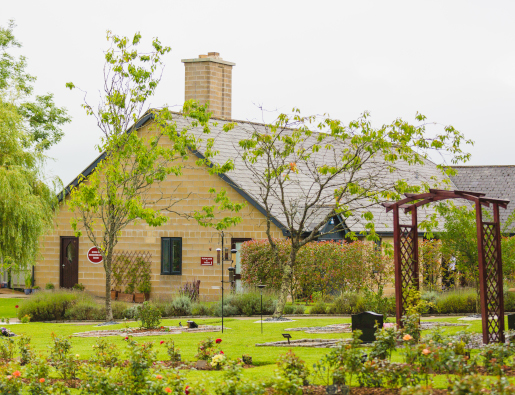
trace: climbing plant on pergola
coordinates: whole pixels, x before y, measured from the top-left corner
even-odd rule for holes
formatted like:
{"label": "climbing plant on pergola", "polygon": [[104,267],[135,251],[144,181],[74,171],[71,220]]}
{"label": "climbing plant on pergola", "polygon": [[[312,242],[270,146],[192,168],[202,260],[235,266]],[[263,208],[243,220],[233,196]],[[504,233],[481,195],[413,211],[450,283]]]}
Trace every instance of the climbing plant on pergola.
{"label": "climbing plant on pergola", "polygon": [[[405,198],[395,202],[385,202],[386,212],[393,211],[394,235],[395,294],[396,298],[396,315],[397,325],[401,326],[401,319],[405,312],[406,293],[404,291],[409,288],[419,289],[418,223],[417,214],[417,208],[430,203],[450,199],[465,199],[474,203],[476,212],[478,256],[483,342],[504,342],[504,314],[503,283],[499,207],[506,208],[510,200],[486,197],[483,193],[464,191],[453,191],[430,189],[428,193],[416,194],[407,193]],[[493,205],[493,222],[484,222],[481,206],[489,207]],[[411,225],[400,224],[399,209],[404,209],[406,214],[411,213]]]}

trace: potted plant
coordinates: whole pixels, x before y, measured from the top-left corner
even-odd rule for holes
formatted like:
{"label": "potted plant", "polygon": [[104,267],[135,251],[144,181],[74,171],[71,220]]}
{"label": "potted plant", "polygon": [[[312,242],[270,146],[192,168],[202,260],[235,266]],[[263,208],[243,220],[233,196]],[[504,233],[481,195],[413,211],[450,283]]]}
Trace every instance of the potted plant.
{"label": "potted plant", "polygon": [[45,289],[48,290],[54,290],[55,288],[54,284],[52,283],[48,283],[45,285]]}
{"label": "potted plant", "polygon": [[31,294],[32,290],[32,276],[29,274],[25,276],[25,286],[24,293],[27,295]]}
{"label": "potted plant", "polygon": [[32,290],[32,293],[35,293],[40,291],[40,287],[38,286],[34,286]]}
{"label": "potted plant", "polygon": [[129,302],[133,302],[134,300],[134,283],[132,280],[126,287],[124,293],[118,293],[118,300],[120,301]]}

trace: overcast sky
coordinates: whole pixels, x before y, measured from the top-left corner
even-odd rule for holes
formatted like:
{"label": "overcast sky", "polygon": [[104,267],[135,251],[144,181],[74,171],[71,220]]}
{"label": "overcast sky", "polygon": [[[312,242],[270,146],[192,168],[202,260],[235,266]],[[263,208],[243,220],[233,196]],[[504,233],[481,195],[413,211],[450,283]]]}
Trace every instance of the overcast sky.
{"label": "overcast sky", "polygon": [[0,22],[4,27],[11,18],[18,24],[14,34],[23,45],[22,53],[28,58],[29,71],[37,76],[36,93],[54,92],[56,104],[67,108],[74,120],[64,128],[65,138],[49,152],[55,161],[48,164],[48,172],[60,176],[66,185],[99,155],[94,148],[100,135],[93,118],[87,117],[81,107],[82,96],[65,88],[65,83],[71,81],[95,97],[102,83],[103,51],[107,48],[106,29],[125,36],[140,31],[146,44],[156,37],[173,49],[164,59],[166,65],[160,87],[150,104],[157,107],[167,104],[181,106],[184,100],[184,66],[180,60],[218,51],[223,59],[236,63],[233,72],[233,119],[261,121],[262,115],[257,105],[285,113],[298,106],[304,114],[327,113],[346,122],[353,120],[366,110],[370,111],[374,123],[379,125],[401,117],[413,122],[416,110],[444,125],[451,124],[477,143],[471,148],[473,165],[515,164],[515,125],[513,121],[515,98],[515,1],[357,1],[153,1],[39,1],[2,1]]}

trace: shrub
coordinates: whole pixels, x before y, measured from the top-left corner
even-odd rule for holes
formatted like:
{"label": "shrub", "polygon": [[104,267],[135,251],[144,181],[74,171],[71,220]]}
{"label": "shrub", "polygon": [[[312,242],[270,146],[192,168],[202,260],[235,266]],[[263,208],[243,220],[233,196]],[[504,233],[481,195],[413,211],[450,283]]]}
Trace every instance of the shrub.
{"label": "shrub", "polygon": [[515,312],[515,292],[507,292],[507,290],[504,294],[504,308],[506,312]]}
{"label": "shrub", "polygon": [[260,308],[261,304],[260,293],[248,292],[246,293],[237,293],[231,298],[230,303],[236,310],[238,315],[243,315],[250,316],[255,314],[259,314],[261,310]]}
{"label": "shrub", "polygon": [[20,320],[22,324],[24,324],[29,323],[31,318],[30,315],[27,315],[23,316]]}
{"label": "shrub", "polygon": [[221,341],[220,339],[214,340],[212,338],[208,338],[203,340],[198,343],[197,350],[197,354],[194,356],[199,360],[203,360],[207,361],[211,360],[214,355],[219,353],[218,345]]}
{"label": "shrub", "polygon": [[477,296],[476,291],[472,289],[463,290],[447,292],[441,293],[436,301],[436,311],[441,314],[464,313],[472,313],[476,312],[476,306]]}
{"label": "shrub", "polygon": [[203,316],[208,316],[212,314],[212,309],[208,304],[202,303],[194,303],[196,304],[192,305],[191,312],[192,315]]}
{"label": "shrub", "polygon": [[171,303],[172,313],[173,311],[173,316],[186,316],[191,315],[192,303],[192,302],[189,296],[187,296],[183,295],[183,296],[176,297]]}
{"label": "shrub", "polygon": [[[62,290],[54,292],[39,292],[29,298],[24,300],[21,303],[17,313],[20,320],[24,315],[29,315],[32,317],[32,321],[41,321],[62,320],[65,316],[66,310],[74,303],[78,300],[79,296],[77,292]],[[84,293],[81,293],[86,297],[89,296],[92,300],[92,297]]]}
{"label": "shrub", "polygon": [[357,313],[357,307],[361,297],[358,293],[354,293],[344,292],[339,297],[334,300],[333,305],[329,307],[328,312],[330,314],[340,314],[338,315],[346,314],[350,314]]}
{"label": "shrub", "polygon": [[95,363],[103,367],[111,368],[117,365],[119,359],[120,353],[117,348],[116,344],[109,343],[107,340],[100,338],[94,346],[93,344],[95,355],[91,358],[91,362]]}
{"label": "shrub", "polygon": [[303,380],[306,380],[309,374],[309,371],[305,364],[293,351],[290,350],[284,354],[280,355],[277,363],[280,369],[285,376],[290,377],[290,376],[297,377]]}
{"label": "shrub", "polygon": [[310,314],[327,314],[327,307],[324,302],[319,302],[312,307],[311,306]]}
{"label": "shrub", "polygon": [[78,368],[78,363],[74,358],[71,353],[71,343],[69,338],[58,337],[54,332],[51,335],[53,341],[53,345],[51,349],[50,356],[49,360],[50,360],[52,365],[56,368],[57,372],[61,375],[63,379],[67,379],[74,378],[76,372]]}
{"label": "shrub", "polygon": [[148,302],[144,302],[139,308],[137,318],[140,322],[142,328],[150,329],[155,328],[159,326],[161,321],[161,313],[159,309],[154,305]]}
{"label": "shrub", "polygon": [[0,336],[0,358],[6,360],[12,359],[14,355],[15,345],[15,344],[14,340],[10,337],[6,337]]}
{"label": "shrub", "polygon": [[[137,319],[140,306],[138,305],[134,305],[127,307],[123,312],[123,318],[132,319]],[[160,310],[162,315],[164,315],[161,310]]]}
{"label": "shrub", "polygon": [[285,305],[283,312],[285,314],[304,314],[305,310],[305,306],[301,305]]}
{"label": "shrub", "polygon": [[73,285],[72,289],[75,290],[79,291],[83,291],[85,290],[85,286],[81,283],[79,283],[74,285]]}
{"label": "shrub", "polygon": [[105,307],[99,304],[94,301],[88,300],[83,300],[70,305],[66,310],[64,317],[70,320],[101,320],[105,318]]}
{"label": "shrub", "polygon": [[45,285],[45,289],[47,290],[51,290],[55,289],[55,287],[53,283],[48,283]]}

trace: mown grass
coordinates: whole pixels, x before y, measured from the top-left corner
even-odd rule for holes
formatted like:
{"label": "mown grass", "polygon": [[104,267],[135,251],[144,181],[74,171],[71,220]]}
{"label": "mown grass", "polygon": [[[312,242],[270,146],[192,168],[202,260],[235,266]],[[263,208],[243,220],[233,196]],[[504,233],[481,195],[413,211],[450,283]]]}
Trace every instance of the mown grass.
{"label": "mown grass", "polygon": [[15,318],[17,315],[16,307],[14,306],[20,305],[23,299],[13,298],[0,298],[0,319],[3,318]]}
{"label": "mown grass", "polygon": [[[175,334],[135,338],[138,342],[155,341],[155,348],[158,352],[158,360],[168,360],[164,346],[159,345],[160,340],[174,339],[176,346],[180,348],[183,360],[194,361],[198,342],[203,339],[209,337],[222,339],[221,347],[229,359],[235,359],[245,354],[250,354],[256,367],[244,370],[243,377],[255,380],[263,380],[270,377],[276,368],[276,362],[279,355],[286,352],[289,348],[275,347],[255,347],[255,343],[260,343],[283,340],[282,335],[287,328],[311,326],[321,326],[338,323],[350,323],[350,318],[334,318],[328,317],[314,318],[310,317],[292,322],[280,323],[263,323],[263,334],[261,334],[260,324],[255,322],[258,318],[243,319],[235,318],[224,318],[224,325],[228,328],[222,333],[209,333]],[[26,334],[32,338],[31,344],[36,351],[42,351],[47,353],[50,345],[52,332],[62,336],[69,336],[77,332],[84,332],[93,330],[114,329],[124,328],[125,324],[102,327],[98,327],[91,323],[30,323],[24,324],[9,325],[9,328],[17,334]],[[203,380],[222,380],[223,372],[213,371],[181,371],[189,385],[202,385]],[[72,354],[79,354],[81,359],[89,359],[93,354],[93,346],[96,342],[97,338],[86,338],[72,337]],[[316,348],[294,347],[294,352],[304,360],[309,368],[327,353],[328,349]],[[293,339],[310,338],[348,338],[351,334],[310,334],[296,331],[290,333]],[[481,332],[481,321],[468,321],[469,327],[447,327],[445,331],[450,334],[466,329],[475,332]],[[125,342],[122,336],[106,338],[111,342],[117,344],[120,350],[125,350]],[[220,318],[194,320],[200,325],[206,324],[217,325],[222,323]],[[443,376],[437,376],[434,381],[435,387],[447,387],[447,378]],[[162,321],[162,325],[169,326],[178,326],[181,320],[184,326],[184,320],[176,319],[167,319]],[[437,317],[429,320],[462,323],[457,317]],[[393,355],[393,361],[402,362],[403,358],[401,352],[397,351]],[[15,305],[1,300],[0,307],[3,311],[5,306],[11,306],[13,310]],[[139,323],[129,322],[129,327],[137,327]]]}

